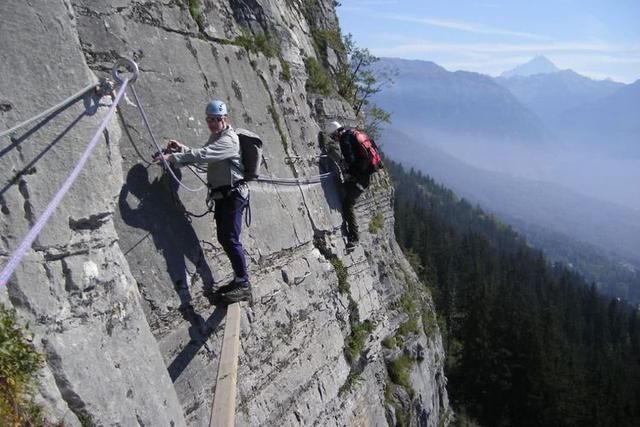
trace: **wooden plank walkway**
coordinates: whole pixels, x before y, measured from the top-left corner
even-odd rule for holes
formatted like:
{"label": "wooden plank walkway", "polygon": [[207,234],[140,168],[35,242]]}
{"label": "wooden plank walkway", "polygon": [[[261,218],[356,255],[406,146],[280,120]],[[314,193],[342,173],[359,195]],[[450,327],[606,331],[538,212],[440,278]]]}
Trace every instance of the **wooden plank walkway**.
{"label": "wooden plank walkway", "polygon": [[224,334],[218,370],[214,399],[209,427],[233,427],[235,423],[235,415],[238,359],[240,344],[240,317],[241,313],[240,302],[228,305],[227,310]]}

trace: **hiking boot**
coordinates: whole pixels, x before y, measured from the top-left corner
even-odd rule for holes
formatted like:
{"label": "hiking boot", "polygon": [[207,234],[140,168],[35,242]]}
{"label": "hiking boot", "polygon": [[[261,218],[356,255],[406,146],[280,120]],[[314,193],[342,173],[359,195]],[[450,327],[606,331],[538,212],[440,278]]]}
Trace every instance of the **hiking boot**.
{"label": "hiking boot", "polygon": [[236,284],[234,288],[222,294],[220,298],[222,302],[229,304],[245,301],[252,302],[252,297],[251,286],[249,282],[242,283]]}
{"label": "hiking boot", "polygon": [[209,288],[204,292],[204,296],[208,299],[211,304],[216,305],[222,302],[222,296],[226,293],[238,287],[242,282],[238,282],[233,279],[227,284],[220,287],[216,289]]}
{"label": "hiking boot", "polygon": [[219,296],[228,292],[234,289],[239,286],[241,282],[236,282],[235,279],[231,281],[226,285],[224,285],[214,291],[214,295]]}

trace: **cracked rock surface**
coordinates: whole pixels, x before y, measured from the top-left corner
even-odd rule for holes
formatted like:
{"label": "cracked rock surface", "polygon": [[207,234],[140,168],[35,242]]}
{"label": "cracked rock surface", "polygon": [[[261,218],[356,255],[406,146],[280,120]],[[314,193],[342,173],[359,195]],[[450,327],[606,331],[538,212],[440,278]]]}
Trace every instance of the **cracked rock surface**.
{"label": "cracked rock surface", "polygon": [[[0,301],[17,309],[21,321],[29,324],[35,345],[46,357],[37,398],[51,421],[74,426],[89,422],[97,425],[208,426],[224,327],[225,308],[211,305],[204,292],[231,279],[231,267],[216,238],[212,215],[196,218],[205,211],[206,190],[187,191],[149,162],[154,151],[131,92],[127,94],[83,171],[1,294]],[[344,248],[339,183],[334,175],[317,184],[281,186],[251,182],[252,223],[242,235],[251,271],[255,304],[243,306],[236,420],[237,425],[387,425],[401,408],[409,413],[412,425],[438,426],[449,409],[442,366],[444,358],[439,331],[420,329],[402,348],[386,352],[380,343],[408,319],[398,302],[417,279],[394,239],[392,186],[382,170],[356,205],[363,243],[350,254]],[[265,141],[263,175],[286,178],[316,176],[333,168],[321,147],[319,132],[326,120],[355,121],[352,109],[338,97],[321,97],[307,92],[304,58],[317,55],[312,29],[336,30],[337,20],[331,1],[303,2],[298,0],[194,1],[9,0],[0,3],[0,129],[6,129],[56,103],[92,82],[108,76],[118,57],[134,58],[142,71],[135,86],[158,141],[174,138],[192,146],[202,146],[208,134],[202,109],[213,96],[227,101],[234,126],[257,132]],[[76,163],[111,102],[110,97],[87,96],[55,115],[27,127],[0,145],[0,260],[4,264]],[[386,363],[403,352],[411,356],[413,399],[400,389],[393,405],[385,392],[390,382]],[[270,33],[280,54],[272,57],[237,45],[237,37]],[[367,320],[372,326],[357,360],[349,362],[344,353],[354,327]],[[185,168],[175,172],[191,190],[202,186],[198,171]],[[339,259],[347,274],[346,283],[341,283],[334,259]],[[373,216],[382,217],[382,228],[369,231]],[[291,78],[283,78],[283,64],[289,64]],[[335,62],[335,51],[325,56]]]}

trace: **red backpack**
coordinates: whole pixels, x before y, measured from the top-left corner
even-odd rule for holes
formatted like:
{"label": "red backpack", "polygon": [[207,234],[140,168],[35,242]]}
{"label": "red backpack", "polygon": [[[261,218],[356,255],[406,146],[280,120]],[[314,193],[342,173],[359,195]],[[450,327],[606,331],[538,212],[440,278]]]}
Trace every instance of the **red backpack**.
{"label": "red backpack", "polygon": [[369,138],[369,136],[363,132],[353,128],[352,133],[358,144],[358,151],[356,155],[361,161],[361,168],[363,172],[372,173],[384,167],[383,166],[382,159],[378,151],[378,149],[373,139]]}

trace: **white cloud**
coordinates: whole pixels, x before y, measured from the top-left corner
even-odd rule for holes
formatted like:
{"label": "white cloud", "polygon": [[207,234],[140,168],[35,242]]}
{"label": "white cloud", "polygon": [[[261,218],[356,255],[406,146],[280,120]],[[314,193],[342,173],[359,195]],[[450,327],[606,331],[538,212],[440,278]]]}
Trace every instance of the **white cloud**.
{"label": "white cloud", "polygon": [[400,0],[342,0],[339,9],[343,11],[369,11],[372,6],[393,6],[398,4]]}
{"label": "white cloud", "polygon": [[438,19],[427,17],[423,18],[419,17],[413,17],[402,15],[391,15],[386,18],[403,22],[416,23],[448,29],[456,30],[471,33],[509,36],[537,40],[549,40],[548,36],[532,33],[515,31],[488,26],[476,23],[460,21]]}
{"label": "white cloud", "polygon": [[347,0],[349,1],[349,5],[363,6],[386,5],[395,5],[399,3],[399,0]]}
{"label": "white cloud", "polygon": [[412,55],[437,52],[454,52],[459,54],[486,53],[519,53],[546,54],[556,52],[589,52],[612,53],[625,53],[635,55],[640,55],[640,50],[637,46],[627,45],[616,45],[599,42],[582,42],[578,41],[535,43],[450,43],[434,42],[426,40],[416,40],[402,43],[397,41],[393,46],[385,47],[374,47],[370,49],[376,56],[395,56]]}

